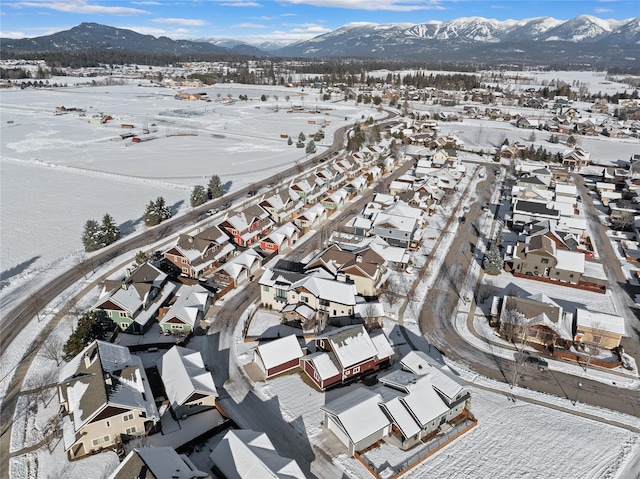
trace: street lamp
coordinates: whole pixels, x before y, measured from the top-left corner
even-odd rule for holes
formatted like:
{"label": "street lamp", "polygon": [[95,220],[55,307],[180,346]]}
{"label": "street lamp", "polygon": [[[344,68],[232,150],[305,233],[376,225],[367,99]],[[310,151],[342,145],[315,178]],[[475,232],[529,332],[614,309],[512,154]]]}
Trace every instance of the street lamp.
{"label": "street lamp", "polygon": [[578,382],[577,386],[577,390],[575,398],[573,402],[574,407],[575,406],[578,400],[578,396],[581,386],[582,388],[582,383],[580,382]]}

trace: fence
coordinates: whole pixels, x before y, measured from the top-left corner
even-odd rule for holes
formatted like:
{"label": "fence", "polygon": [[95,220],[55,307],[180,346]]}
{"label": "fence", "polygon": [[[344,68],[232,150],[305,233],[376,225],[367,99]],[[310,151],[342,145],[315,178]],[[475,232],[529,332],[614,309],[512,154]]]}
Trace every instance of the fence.
{"label": "fence", "polygon": [[[477,420],[472,414],[464,409],[462,415],[464,418],[460,423],[454,426],[445,433],[431,440],[421,447],[420,450],[408,458],[401,461],[393,467],[397,472],[389,479],[396,479],[415,467],[427,458],[451,442],[477,425]],[[371,464],[371,461],[367,460],[366,453],[359,456],[356,452],[356,458],[364,464],[374,477],[380,478],[377,468]],[[388,463],[384,463],[384,469],[388,468]]]}

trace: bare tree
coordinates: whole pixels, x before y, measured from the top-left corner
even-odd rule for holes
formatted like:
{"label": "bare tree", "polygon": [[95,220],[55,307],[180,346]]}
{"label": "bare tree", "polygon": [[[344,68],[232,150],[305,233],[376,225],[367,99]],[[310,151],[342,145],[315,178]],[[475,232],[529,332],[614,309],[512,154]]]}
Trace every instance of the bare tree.
{"label": "bare tree", "polygon": [[382,290],[382,294],[392,308],[397,302],[400,298],[400,288],[396,281],[392,279],[390,279],[383,284],[381,290]]}
{"label": "bare tree", "polygon": [[506,339],[512,342],[517,350],[514,356],[514,369],[512,383],[512,387],[517,386],[521,368],[526,360],[527,355],[524,351],[530,340],[531,327],[528,323],[529,320],[517,308],[516,300],[514,296],[508,296],[503,307],[503,312],[500,319],[501,323],[500,328]]}
{"label": "bare tree", "polygon": [[37,317],[38,323],[41,319],[40,314],[45,305],[44,299],[40,293],[37,291],[30,294],[30,300],[28,304],[29,312]]}
{"label": "bare tree", "polygon": [[55,369],[50,369],[48,370],[42,369],[31,376],[25,383],[26,388],[28,388],[44,406],[46,409],[48,401],[52,396],[50,389],[57,387],[57,378]]}
{"label": "bare tree", "polygon": [[75,262],[78,269],[83,276],[87,279],[89,271],[92,271],[92,259],[91,261],[83,251],[76,258]]}
{"label": "bare tree", "polygon": [[487,281],[487,282],[481,285],[477,293],[477,298],[478,302],[483,303],[488,299],[493,296],[497,293],[498,289],[491,281]]}
{"label": "bare tree", "polygon": [[62,349],[64,342],[60,336],[56,335],[49,335],[42,345],[39,352],[41,356],[45,358],[56,362],[56,366],[60,366],[62,359]]}

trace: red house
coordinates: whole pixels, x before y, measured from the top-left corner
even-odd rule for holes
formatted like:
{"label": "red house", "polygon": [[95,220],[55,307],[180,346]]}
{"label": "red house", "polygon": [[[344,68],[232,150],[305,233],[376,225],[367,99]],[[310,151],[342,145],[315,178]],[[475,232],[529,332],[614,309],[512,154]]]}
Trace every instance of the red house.
{"label": "red house", "polygon": [[234,242],[241,246],[247,246],[255,243],[258,239],[269,231],[273,225],[273,221],[271,220],[267,211],[258,205],[253,205],[221,222],[220,225],[231,237]]}
{"label": "red house", "polygon": [[260,240],[260,248],[268,254],[277,253],[281,250],[291,247],[299,238],[300,232],[299,228],[290,222],[281,226],[277,229],[271,232]]}
{"label": "red house", "polygon": [[303,370],[320,389],[325,389],[334,385],[351,381],[355,378],[367,372],[377,370],[388,366],[390,359],[394,352],[386,336],[382,333],[372,337],[367,332],[363,325],[354,325],[340,328],[316,337],[314,341],[317,352],[300,358],[300,365]]}
{"label": "red house", "polygon": [[267,379],[279,374],[299,367],[300,359],[304,354],[297,338],[293,333],[292,335],[261,344],[254,350],[254,361],[262,371]]}

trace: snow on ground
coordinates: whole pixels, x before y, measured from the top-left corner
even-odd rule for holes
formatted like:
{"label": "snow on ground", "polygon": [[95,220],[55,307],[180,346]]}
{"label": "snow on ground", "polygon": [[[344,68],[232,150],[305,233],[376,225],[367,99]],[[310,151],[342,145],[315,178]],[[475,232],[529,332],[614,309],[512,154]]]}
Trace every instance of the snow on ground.
{"label": "snow on ground", "polygon": [[[324,122],[325,139],[317,142],[318,154],[332,144],[334,130],[357,119],[382,115],[372,108],[344,103],[324,103],[297,90],[243,86],[205,87],[212,102],[174,100],[175,90],[159,88],[143,88],[131,85],[74,87],[45,90],[5,90],[0,108],[1,138],[0,147],[1,209],[0,268],[5,285],[27,271],[42,271],[51,263],[81,249],[81,233],[87,219],[100,219],[109,212],[127,233],[140,229],[142,212],[150,200],[162,195],[175,213],[187,210],[192,186],[207,183],[211,174],[218,174],[226,187],[234,189],[245,186],[305,158],[305,151],[289,144],[281,135],[290,135],[296,140],[300,131],[307,135],[318,132]],[[157,139],[138,144],[120,138],[122,133],[140,134],[148,128]],[[218,92],[221,96],[247,94],[252,100],[228,103],[216,98]],[[286,113],[293,104],[318,109],[318,113]],[[61,115],[53,114],[58,106],[85,109],[86,117],[74,111]],[[106,124],[89,124],[93,115],[110,115],[114,118]],[[256,100],[264,93],[269,94],[269,102]],[[134,129],[122,129],[121,124],[133,124]]]}

